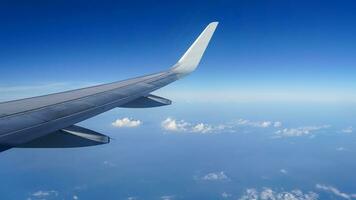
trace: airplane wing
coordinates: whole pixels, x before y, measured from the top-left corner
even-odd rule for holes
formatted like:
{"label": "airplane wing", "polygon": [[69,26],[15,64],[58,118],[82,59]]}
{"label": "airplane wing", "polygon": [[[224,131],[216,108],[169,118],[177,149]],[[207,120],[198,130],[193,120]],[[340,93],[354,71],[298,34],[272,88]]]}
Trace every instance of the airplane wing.
{"label": "airplane wing", "polygon": [[109,143],[110,137],[85,128],[73,125],[77,123],[117,107],[140,108],[162,106],[171,104],[170,100],[160,97],[152,95],[150,93],[183,77],[195,70],[199,63],[219,22],[211,22],[205,29],[176,64],[168,70],[153,74],[139,77],[117,82],[90,87],[65,92],[30,98],[0,103],[0,152],[14,147],[27,148],[60,148],[89,146]]}

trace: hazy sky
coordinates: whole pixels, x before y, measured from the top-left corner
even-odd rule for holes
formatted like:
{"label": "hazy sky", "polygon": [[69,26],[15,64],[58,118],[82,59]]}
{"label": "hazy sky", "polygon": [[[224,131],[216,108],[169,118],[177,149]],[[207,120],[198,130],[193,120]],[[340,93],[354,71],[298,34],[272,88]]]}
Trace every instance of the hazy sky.
{"label": "hazy sky", "polygon": [[11,96],[11,92],[27,96],[26,91],[35,87],[31,94],[35,93],[40,88],[41,92],[64,90],[91,84],[109,82],[166,69],[175,63],[208,23],[212,21],[220,21],[219,26],[197,73],[163,91],[172,95],[170,90],[174,90],[177,97],[182,97],[181,93],[189,94],[192,100],[201,100],[199,96],[209,97],[225,95],[224,101],[321,101],[341,103],[356,101],[355,58],[356,29],[354,25],[356,4],[354,1],[282,1],[148,1],[144,2],[138,1],[49,1],[3,1],[0,5],[0,72],[1,76],[0,89],[6,95]]}

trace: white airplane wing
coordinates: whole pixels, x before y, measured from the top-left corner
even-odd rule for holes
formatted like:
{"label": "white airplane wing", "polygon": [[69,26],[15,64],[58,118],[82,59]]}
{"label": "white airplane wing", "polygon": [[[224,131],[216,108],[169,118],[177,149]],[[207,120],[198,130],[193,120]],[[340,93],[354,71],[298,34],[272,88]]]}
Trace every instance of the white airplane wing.
{"label": "white airplane wing", "polygon": [[60,148],[89,146],[109,143],[110,137],[85,128],[73,125],[77,123],[117,107],[140,108],[163,106],[171,104],[170,100],[160,97],[152,95],[150,93],[179,79],[195,70],[199,63],[219,22],[211,22],[205,29],[175,65],[168,70],[153,74],[122,81],[75,90],[42,96],[12,101],[0,103],[0,152],[14,147],[27,148]]}

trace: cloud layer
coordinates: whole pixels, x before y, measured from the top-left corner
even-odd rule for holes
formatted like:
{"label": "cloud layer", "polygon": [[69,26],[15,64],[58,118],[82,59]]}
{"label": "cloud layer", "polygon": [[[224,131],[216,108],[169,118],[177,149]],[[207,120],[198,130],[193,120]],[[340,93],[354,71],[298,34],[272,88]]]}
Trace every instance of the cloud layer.
{"label": "cloud layer", "polygon": [[250,188],[245,191],[243,195],[238,199],[241,200],[317,200],[319,196],[315,193],[313,192],[303,193],[301,190],[297,189],[290,191],[275,191],[270,188],[264,188],[260,191],[257,190],[253,188]]}
{"label": "cloud layer", "polygon": [[291,128],[283,127],[282,122],[278,121],[272,121],[268,120],[260,121],[253,121],[245,119],[241,119],[235,120],[231,122],[227,122],[219,124],[209,124],[201,122],[195,123],[188,122],[184,120],[177,120],[173,118],[167,118],[161,122],[162,128],[167,131],[177,132],[198,133],[215,133],[228,132],[233,133],[243,129],[243,128],[266,129],[272,130],[274,134],[273,138],[291,137],[308,136],[312,136],[320,130],[329,128],[330,125],[304,126],[305,127]]}
{"label": "cloud layer", "polygon": [[263,128],[277,128],[282,126],[282,123],[278,121],[252,121],[244,119],[240,119],[232,121],[233,122],[227,122],[219,124],[209,124],[201,122],[195,123],[188,122],[184,120],[178,120],[169,117],[162,121],[161,124],[162,128],[167,131],[179,132],[198,133],[215,133],[219,131],[230,132],[235,132],[240,128],[244,127]]}
{"label": "cloud layer", "polygon": [[310,135],[314,133],[316,131],[323,129],[329,128],[331,126],[327,125],[322,125],[320,126],[310,126],[295,128],[286,128],[279,130],[276,131],[276,135],[282,137],[295,137],[299,136]]}

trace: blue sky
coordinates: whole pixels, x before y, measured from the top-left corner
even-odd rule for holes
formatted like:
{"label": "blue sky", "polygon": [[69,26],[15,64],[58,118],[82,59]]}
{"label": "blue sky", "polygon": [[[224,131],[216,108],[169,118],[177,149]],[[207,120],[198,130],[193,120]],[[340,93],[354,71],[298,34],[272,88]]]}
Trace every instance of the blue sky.
{"label": "blue sky", "polygon": [[0,153],[0,188],[1,198],[12,200],[66,199],[175,200],[186,199],[283,200],[356,199],[355,170],[356,84],[355,80],[356,6],[355,1],[293,1],[289,0],[249,1],[44,1],[0,1],[0,101],[44,94],[129,78],[166,69],[175,63],[209,22],[220,21],[219,26],[197,71],[189,76],[154,93],[173,100],[172,106],[148,109],[115,109],[78,124],[114,138],[110,144],[94,147],[70,149],[13,149]]}
{"label": "blue sky", "polygon": [[[68,84],[72,87],[79,87],[83,85],[114,81],[161,70],[173,65],[207,24],[212,21],[220,21],[219,27],[197,73],[171,88],[178,92],[200,92],[209,95],[212,90],[228,94],[233,101],[277,100],[289,101],[294,100],[309,101],[356,102],[354,92],[356,88],[354,77],[356,28],[352,25],[356,17],[354,11],[356,6],[353,1],[215,1],[179,1],[175,2],[155,1],[139,2],[99,1],[57,1],[51,2],[41,1],[31,2],[11,1],[2,3],[0,24],[2,28],[0,35],[0,73],[7,75],[2,77],[0,85],[4,87],[61,84]],[[67,86],[58,90],[65,90]]]}

